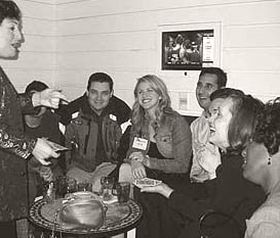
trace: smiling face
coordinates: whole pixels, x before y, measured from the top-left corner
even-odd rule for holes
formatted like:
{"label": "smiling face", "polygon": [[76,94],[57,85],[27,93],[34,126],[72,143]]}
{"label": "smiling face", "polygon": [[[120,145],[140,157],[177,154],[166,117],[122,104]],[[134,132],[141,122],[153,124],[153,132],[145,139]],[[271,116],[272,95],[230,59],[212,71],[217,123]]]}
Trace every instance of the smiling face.
{"label": "smiling face", "polygon": [[5,18],[2,22],[0,26],[0,57],[9,59],[10,58],[17,58],[19,52],[18,48],[20,47],[23,40],[23,37],[20,28],[20,22],[14,19]]}
{"label": "smiling face", "polygon": [[196,97],[199,104],[201,108],[203,108],[206,112],[209,108],[211,102],[210,99],[211,92],[212,93],[218,89],[218,80],[216,75],[215,74],[211,74],[207,73],[200,76],[196,87]]}
{"label": "smiling face", "polygon": [[151,112],[155,112],[155,110],[158,106],[160,98],[161,98],[160,96],[152,87],[148,82],[142,82],[138,85],[137,92],[137,99],[140,105],[141,106],[142,106],[145,111]]}
{"label": "smiling face", "polygon": [[243,170],[243,176],[247,179],[257,184],[261,185],[267,173],[269,168],[268,161],[269,155],[265,146],[262,144],[254,142],[250,142],[242,152],[242,155],[244,159]]}
{"label": "smiling face", "polygon": [[225,151],[229,146],[228,133],[230,121],[231,121],[232,117],[231,109],[233,105],[232,99],[230,98],[217,98],[212,101],[209,108],[210,115],[209,122],[210,130],[210,134],[209,141]]}
{"label": "smiling face", "polygon": [[93,81],[90,86],[87,92],[88,100],[90,106],[92,110],[94,110],[99,116],[105,108],[106,108],[109,103],[111,96],[112,98],[113,91],[110,90],[110,86],[108,82],[97,82]]}

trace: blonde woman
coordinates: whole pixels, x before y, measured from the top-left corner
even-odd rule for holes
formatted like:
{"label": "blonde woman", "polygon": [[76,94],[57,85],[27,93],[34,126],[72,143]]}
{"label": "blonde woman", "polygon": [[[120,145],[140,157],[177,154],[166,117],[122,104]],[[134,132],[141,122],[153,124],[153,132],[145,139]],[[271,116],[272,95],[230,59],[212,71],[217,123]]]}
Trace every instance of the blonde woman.
{"label": "blonde woman", "polygon": [[[138,80],[134,90],[135,101],[132,112],[132,125],[130,137],[130,145],[128,155],[126,161],[128,163],[123,165],[120,171],[122,174],[122,168],[126,167],[130,167],[133,179],[139,179],[147,177],[163,181],[168,184],[176,187],[186,183],[188,179],[187,173],[189,169],[192,151],[191,138],[191,132],[188,124],[180,115],[171,108],[171,104],[166,85],[160,78],[154,75],[145,75]],[[178,229],[176,229],[177,224],[171,220],[167,208],[166,199],[156,194],[141,194],[138,188],[135,188],[134,194],[136,200],[142,203],[144,210],[144,216],[140,225],[137,229],[137,237],[154,238],[175,237],[174,235]]]}

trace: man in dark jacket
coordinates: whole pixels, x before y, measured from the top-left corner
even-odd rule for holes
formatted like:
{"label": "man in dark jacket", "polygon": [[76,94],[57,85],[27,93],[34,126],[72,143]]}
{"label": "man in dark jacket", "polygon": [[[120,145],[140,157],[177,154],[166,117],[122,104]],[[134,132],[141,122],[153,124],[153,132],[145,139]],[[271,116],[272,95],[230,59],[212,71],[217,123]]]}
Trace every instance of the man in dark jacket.
{"label": "man in dark jacket", "polygon": [[[130,117],[131,110],[129,106],[122,100],[115,96],[113,94],[109,101],[109,103],[107,107],[107,110],[116,115],[117,119],[117,123],[120,125],[128,121]],[[61,117],[60,121],[65,125],[67,125],[71,122],[72,118],[72,115],[79,111],[82,106],[83,105],[87,102],[88,98],[87,97],[87,93],[83,93],[85,94],[69,103],[69,104],[65,105],[61,105],[57,112]]]}
{"label": "man in dark jacket", "polygon": [[115,98],[112,102],[113,92],[113,81],[110,76],[102,72],[98,72],[91,75],[89,79],[85,98],[80,99],[82,103],[78,112],[73,114],[71,123],[67,125],[65,135],[65,145],[68,147],[72,147],[72,151],[66,153],[66,165],[67,175],[74,178],[79,182],[86,180],[93,184],[93,190],[99,191],[100,187],[100,178],[109,174],[115,169],[120,157],[119,146],[122,135],[122,131],[120,125],[124,119],[119,119],[120,115],[122,118],[124,112],[120,113],[119,109],[115,103],[119,103]]}

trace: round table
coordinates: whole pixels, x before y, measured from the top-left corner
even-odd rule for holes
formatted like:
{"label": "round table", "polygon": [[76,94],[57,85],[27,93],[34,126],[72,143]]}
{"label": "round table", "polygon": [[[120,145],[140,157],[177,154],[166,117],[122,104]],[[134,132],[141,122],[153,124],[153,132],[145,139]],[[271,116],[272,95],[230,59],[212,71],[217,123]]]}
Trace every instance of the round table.
{"label": "round table", "polygon": [[96,237],[105,237],[115,235],[126,232],[136,227],[142,216],[143,212],[141,205],[135,201],[131,199],[127,202],[122,204],[115,202],[111,204],[107,204],[108,209],[106,213],[106,218],[104,224],[100,228],[96,229],[95,228],[89,229],[69,229],[66,227],[57,219],[59,211],[60,211],[63,205],[63,199],[58,199],[52,202],[53,203],[48,203],[42,199],[37,201],[31,206],[29,214],[29,218],[32,223],[41,228],[42,228],[53,235],[58,233],[60,237],[66,234],[81,237],[79,236]]}

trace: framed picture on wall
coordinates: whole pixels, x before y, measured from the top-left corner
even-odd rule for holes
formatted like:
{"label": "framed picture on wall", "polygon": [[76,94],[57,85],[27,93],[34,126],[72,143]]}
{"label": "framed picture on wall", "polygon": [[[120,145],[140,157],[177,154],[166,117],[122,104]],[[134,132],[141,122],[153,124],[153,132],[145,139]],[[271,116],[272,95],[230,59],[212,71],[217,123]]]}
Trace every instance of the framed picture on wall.
{"label": "framed picture on wall", "polygon": [[206,65],[210,65],[214,63],[215,34],[214,29],[201,29],[197,30],[191,30],[169,31],[165,31],[161,32],[161,70],[199,70]]}

